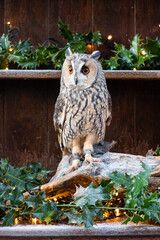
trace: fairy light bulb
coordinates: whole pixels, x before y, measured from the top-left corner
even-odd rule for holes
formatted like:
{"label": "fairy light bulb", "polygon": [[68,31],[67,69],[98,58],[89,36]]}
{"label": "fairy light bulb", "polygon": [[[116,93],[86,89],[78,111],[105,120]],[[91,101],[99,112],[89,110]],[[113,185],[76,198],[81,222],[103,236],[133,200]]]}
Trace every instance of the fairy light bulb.
{"label": "fairy light bulb", "polygon": [[32,224],[37,224],[37,218],[32,218]]}
{"label": "fairy light bulb", "polygon": [[119,209],[115,209],[115,214],[117,217],[120,216],[120,210]]}
{"label": "fairy light bulb", "polygon": [[5,70],[8,70],[8,67],[6,67]]}
{"label": "fairy light bulb", "polygon": [[134,68],[133,67],[133,71],[136,71],[138,69]]}
{"label": "fairy light bulb", "polygon": [[112,35],[108,35],[107,38],[109,40],[113,39],[112,38]]}
{"label": "fairy light bulb", "polygon": [[141,53],[144,57],[146,54],[145,50],[143,49],[141,52]]}
{"label": "fairy light bulb", "polygon": [[15,218],[14,223],[16,226],[19,222],[18,218]]}

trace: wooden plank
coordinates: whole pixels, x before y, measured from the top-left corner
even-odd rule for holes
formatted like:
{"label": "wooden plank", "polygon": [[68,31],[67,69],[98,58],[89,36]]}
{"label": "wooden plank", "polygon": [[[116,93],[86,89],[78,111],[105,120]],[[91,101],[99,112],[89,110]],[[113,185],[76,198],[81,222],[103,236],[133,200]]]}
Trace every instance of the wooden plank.
{"label": "wooden plank", "polygon": [[145,82],[145,87],[143,81],[139,81],[139,83],[136,83],[137,88],[136,95],[136,149],[135,153],[137,154],[141,154],[145,155],[149,149],[153,148],[155,151],[155,149],[159,143],[160,146],[159,122],[160,116],[160,110],[159,112],[160,104],[160,83],[156,81],[154,85],[152,82]]}
{"label": "wooden plank", "polygon": [[135,92],[136,90],[134,86],[135,82],[129,81],[123,81],[123,82],[119,80],[111,81],[112,80],[108,81],[108,88],[110,92],[112,99],[112,120],[111,124],[108,128],[107,126],[105,141],[110,141],[114,140],[118,142],[117,143],[113,149],[111,151],[130,153],[134,154],[135,152],[135,142],[134,131],[135,119],[134,98]]}
{"label": "wooden plank", "polygon": [[11,227],[0,227],[0,236],[3,237],[29,237],[35,238],[42,237],[55,238],[60,239],[65,237],[70,238],[76,237],[84,239],[91,237],[97,239],[105,237],[114,239],[122,237],[126,239],[136,239],[141,237],[141,239],[152,239],[152,237],[160,237],[160,226],[144,224],[135,224],[129,223],[126,225],[122,225],[119,219],[119,223],[114,220],[111,220],[106,223],[98,223],[95,227],[84,231],[83,226],[74,226],[61,224],[59,225],[18,225]]}
{"label": "wooden plank", "polygon": [[5,86],[5,107],[4,105],[5,117],[4,130],[5,154],[10,160],[10,161],[16,165],[21,166],[25,163],[32,162],[34,161],[43,163],[43,165],[47,165],[48,156],[47,153],[48,146],[47,139],[47,88],[45,82],[31,82],[25,81],[17,83],[17,82],[8,81]]}
{"label": "wooden plank", "polygon": [[4,0],[1,0],[0,3],[0,37],[4,32]]}
{"label": "wooden plank", "polygon": [[[0,79],[8,79],[13,80],[22,79],[27,80],[31,79],[36,81],[39,79],[57,80],[60,79],[61,75],[61,70],[0,70]],[[104,70],[104,72],[106,79],[117,80],[160,80],[160,71],[154,70],[139,70],[135,71],[129,70]]]}
{"label": "wooden plank", "polygon": [[160,7],[160,1],[154,0],[148,0],[142,1],[144,0],[139,0],[137,1],[136,2],[136,32],[140,34],[142,39],[145,39],[146,35],[147,36],[153,39],[154,39],[157,37],[159,37],[160,39],[160,21],[159,17]]}
{"label": "wooden plank", "polygon": [[5,20],[6,24],[9,20],[11,23],[11,27],[19,27],[20,31],[19,35],[14,38],[13,41],[17,41],[20,39],[25,40],[30,39],[31,43],[34,45],[42,44],[48,37],[48,1],[39,0],[39,1],[34,0],[30,1],[25,0],[21,1],[22,0],[16,0],[16,2],[11,0],[6,0],[5,3]]}
{"label": "wooden plank", "polygon": [[[105,41],[108,35],[112,35],[113,37],[111,43],[116,42],[126,44],[124,45],[129,46],[128,39],[132,39],[134,34],[134,0],[129,0],[131,1],[125,0],[120,1],[118,0],[110,0],[106,1],[104,0],[98,1],[100,0],[94,0],[93,3],[93,30],[96,31],[100,31]],[[103,57],[108,57],[112,54],[111,50],[113,50],[109,47],[107,42],[105,42],[104,46],[99,49],[103,51]]]}
{"label": "wooden plank", "polygon": [[1,158],[4,157],[4,86],[3,81],[0,85],[0,156]]}
{"label": "wooden plank", "polygon": [[59,94],[60,84],[58,81],[54,82],[48,81],[48,168],[56,170],[59,162],[61,159],[61,152],[58,141],[58,133],[56,132],[55,131],[53,124],[53,118],[55,103],[57,98]]}

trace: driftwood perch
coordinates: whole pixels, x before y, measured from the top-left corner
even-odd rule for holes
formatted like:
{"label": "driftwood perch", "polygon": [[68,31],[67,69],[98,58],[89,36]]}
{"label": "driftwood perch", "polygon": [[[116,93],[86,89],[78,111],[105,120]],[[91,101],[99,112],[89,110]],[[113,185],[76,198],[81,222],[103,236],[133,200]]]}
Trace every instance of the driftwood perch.
{"label": "driftwood perch", "polygon": [[[129,174],[129,175],[133,176],[137,175],[140,171],[144,171],[142,167],[141,162],[143,162],[150,166],[154,170],[151,172],[150,183],[149,181],[150,186],[154,188],[160,186],[160,160],[157,160],[152,156],[145,157],[137,155],[126,154],[120,153],[107,152],[104,154],[100,154],[93,156],[100,158],[102,162],[95,162],[92,167],[90,164],[85,165],[81,165],[78,169],[72,172],[67,174],[68,168],[71,164],[72,160],[72,156],[70,155],[63,158],[59,164],[56,173],[48,183],[43,185],[40,187],[41,191],[45,191],[48,196],[53,197],[62,197],[71,196],[76,190],[76,186],[80,185],[86,188],[92,181],[96,183],[102,180],[102,178],[105,179],[109,178],[109,173],[116,171]],[[113,141],[111,144],[107,144],[100,149],[95,149],[95,152],[103,152],[105,146],[105,151],[110,149],[115,143]]]}

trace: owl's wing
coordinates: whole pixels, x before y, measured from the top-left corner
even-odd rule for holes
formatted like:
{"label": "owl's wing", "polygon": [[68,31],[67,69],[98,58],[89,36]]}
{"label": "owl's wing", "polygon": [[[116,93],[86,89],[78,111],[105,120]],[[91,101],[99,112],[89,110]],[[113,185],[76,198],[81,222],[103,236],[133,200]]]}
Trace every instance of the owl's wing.
{"label": "owl's wing", "polygon": [[59,94],[59,95],[56,102],[55,107],[54,115],[53,118],[54,126],[56,131],[63,130],[63,126],[65,118],[66,108],[65,99],[63,95],[61,94]]}
{"label": "owl's wing", "polygon": [[107,114],[106,125],[109,126],[111,122],[112,118],[112,103],[111,96],[108,90],[108,94],[106,95],[108,95],[107,100]]}

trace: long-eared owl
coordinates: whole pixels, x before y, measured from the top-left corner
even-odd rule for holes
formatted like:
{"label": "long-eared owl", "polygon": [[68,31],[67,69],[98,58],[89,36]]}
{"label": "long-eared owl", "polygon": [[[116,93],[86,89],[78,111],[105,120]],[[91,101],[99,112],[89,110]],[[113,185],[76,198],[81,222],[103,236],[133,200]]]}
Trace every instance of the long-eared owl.
{"label": "long-eared owl", "polygon": [[93,145],[97,144],[103,140],[105,135],[106,125],[109,125],[111,121],[111,97],[106,84],[106,80],[100,63],[97,59],[101,56],[99,51],[94,51],[91,55],[85,54],[72,53],[69,47],[66,51],[66,58],[63,65],[62,70],[60,92],[56,102],[54,116],[54,123],[55,129],[59,132],[58,135],[59,142],[63,155],[64,156],[71,153],[74,159],[69,169],[70,172],[80,166],[80,159],[83,154],[84,160],[83,164],[90,162],[91,165],[93,161],[100,161],[92,157],[93,149]]}

